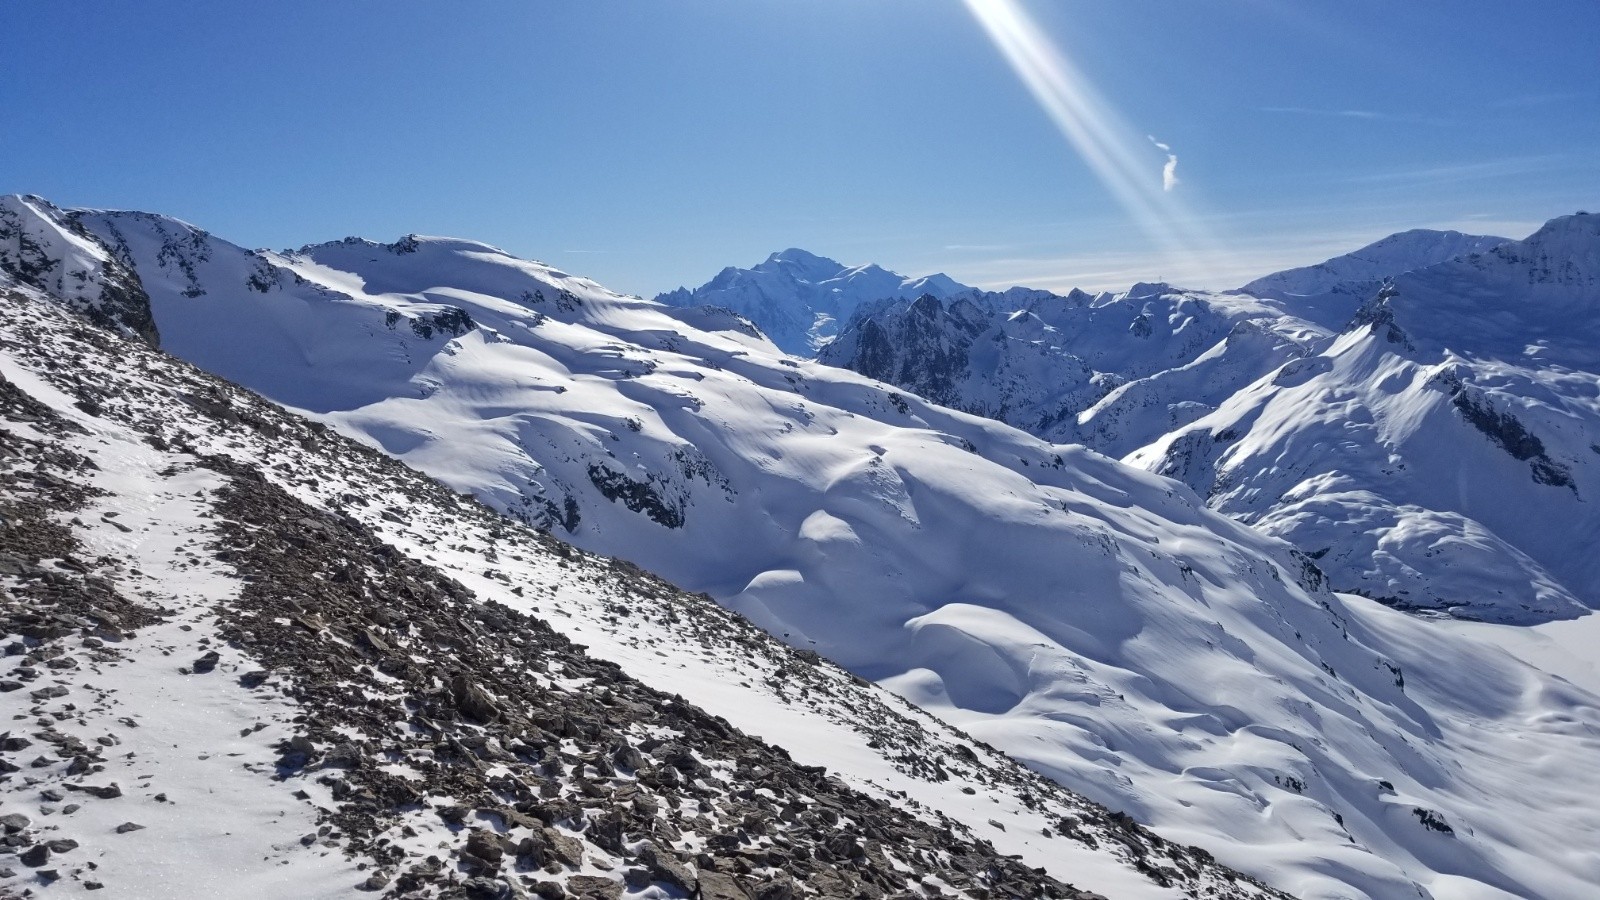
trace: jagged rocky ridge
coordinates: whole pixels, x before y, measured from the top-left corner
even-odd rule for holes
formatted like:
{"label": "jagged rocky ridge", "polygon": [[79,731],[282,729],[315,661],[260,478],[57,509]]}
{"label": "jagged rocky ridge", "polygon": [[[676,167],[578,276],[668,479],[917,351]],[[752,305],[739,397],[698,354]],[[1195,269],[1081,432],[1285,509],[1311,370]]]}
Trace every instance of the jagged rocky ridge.
{"label": "jagged rocky ridge", "polygon": [[[169,810],[214,816],[180,758],[213,759],[209,717],[246,719],[227,762],[211,762],[208,781],[283,809],[221,847],[265,850],[262,862],[226,871],[232,897],[294,886],[296,896],[338,896],[361,888],[380,896],[543,897],[697,896],[730,900],[883,896],[1090,897],[1060,880],[1084,859],[1124,871],[1151,896],[1264,897],[1273,893],[1034,775],[894,699],[623,562],[592,557],[491,513],[407,469],[186,366],[78,323],[19,292],[3,296],[13,315],[0,339],[10,379],[0,379],[4,628],[15,665],[0,687],[33,724],[0,737],[8,846],[20,853],[3,878],[18,893],[70,885],[138,897],[151,889],[191,896],[218,889],[217,877],[182,865],[183,846],[217,839]],[[876,749],[887,785],[805,764],[680,697],[646,687],[628,669],[661,669],[706,652],[747,678],[731,704],[796,707],[810,725]],[[971,833],[974,825],[1006,839],[1005,826],[954,817],[893,785],[923,784],[926,799],[966,786],[996,800],[982,816],[1027,815],[1039,849],[1008,857]],[[165,678],[164,703],[194,704],[205,719],[184,720],[176,749],[135,743],[163,710],[140,702],[142,683]],[[620,664],[592,656],[529,611],[581,604],[567,628],[597,628],[605,642],[661,662]],[[445,568],[418,559],[448,540],[460,555]],[[39,746],[50,749],[23,769],[14,762]]]}
{"label": "jagged rocky ridge", "polygon": [[1315,323],[1287,316],[1276,306],[1243,295],[1190,292],[1159,284],[1140,284],[1119,295],[1075,292],[1064,295],[1015,289],[1003,293],[971,294],[944,301],[932,297],[866,306],[833,343],[823,348],[818,359],[890,383],[944,405],[1004,422],[1051,441],[1083,444],[1118,457],[1202,416],[1235,391],[1288,360],[1314,353],[1329,335]]}

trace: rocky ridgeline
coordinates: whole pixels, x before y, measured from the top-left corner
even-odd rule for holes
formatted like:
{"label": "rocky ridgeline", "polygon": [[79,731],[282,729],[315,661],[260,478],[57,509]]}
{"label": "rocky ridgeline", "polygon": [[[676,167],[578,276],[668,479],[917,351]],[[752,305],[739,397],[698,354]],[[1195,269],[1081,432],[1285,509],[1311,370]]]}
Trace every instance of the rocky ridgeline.
{"label": "rocky ridgeline", "polygon": [[[796,896],[1089,896],[997,850],[963,823],[902,795],[869,796],[677,697],[655,691],[580,648],[542,621],[476,592],[396,546],[395,533],[469,550],[509,601],[555,588],[503,574],[501,562],[551,558],[620,635],[645,624],[657,654],[737,654],[771,697],[810,708],[861,733],[900,771],[926,782],[1014,797],[1052,823],[1043,836],[1109,854],[1156,881],[1197,897],[1274,897],[1273,892],[1039,777],[810,654],[784,646],[703,596],[686,594],[626,563],[594,557],[503,518],[384,457],[153,350],[105,332],[22,293],[4,298],[17,312],[0,327],[0,351],[111,426],[128,429],[169,459],[169,475],[199,466],[220,473],[225,485],[208,499],[212,564],[236,572],[244,587],[210,609],[219,643],[181,666],[198,678],[235,678],[249,691],[293,701],[292,733],[278,742],[275,779],[316,811],[320,826],[301,840],[309,853],[341,852],[365,870],[359,886],[383,896],[614,897],[650,889],[737,900],[784,900]],[[4,417],[47,439],[6,431],[5,553],[6,627],[23,662],[9,680],[73,653],[116,653],[106,641],[156,622],[167,610],[123,600],[106,577],[122,560],[74,561],[73,530],[55,525],[90,488],[95,442],[8,382]],[[58,743],[63,791],[107,791],[93,746]],[[49,882],[29,822],[5,820],[6,841],[38,883]]]}

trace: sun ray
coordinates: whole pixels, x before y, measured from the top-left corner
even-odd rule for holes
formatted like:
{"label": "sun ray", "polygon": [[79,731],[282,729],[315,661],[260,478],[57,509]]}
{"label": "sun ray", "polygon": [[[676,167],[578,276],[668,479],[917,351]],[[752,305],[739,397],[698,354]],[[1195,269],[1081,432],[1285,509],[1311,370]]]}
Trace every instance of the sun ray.
{"label": "sun ray", "polygon": [[964,0],[965,4],[1053,124],[1128,214],[1179,270],[1203,273],[1220,262],[1211,241],[1194,227],[1195,218],[1163,179],[1163,167],[1151,164],[1147,143],[1098,95],[1082,72],[1060,52],[1043,30],[1015,0]]}

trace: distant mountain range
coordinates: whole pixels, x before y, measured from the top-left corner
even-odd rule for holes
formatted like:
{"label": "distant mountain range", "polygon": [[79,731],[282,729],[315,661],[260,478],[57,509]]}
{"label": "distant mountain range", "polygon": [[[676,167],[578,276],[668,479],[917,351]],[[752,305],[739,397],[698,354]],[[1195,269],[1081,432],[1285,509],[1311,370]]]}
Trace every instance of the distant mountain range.
{"label": "distant mountain range", "polygon": [[695,289],[682,288],[657,296],[656,301],[676,307],[713,306],[728,309],[755,322],[780,349],[796,355],[813,356],[830,340],[863,303],[889,298],[914,298],[924,295],[944,298],[969,290],[941,273],[912,279],[874,265],[850,266],[794,248],[772,254],[766,261],[747,269],[728,267],[707,283]]}
{"label": "distant mountain range", "polygon": [[[1526,623],[1576,615],[1593,605],[1590,498],[1597,492],[1595,217],[1558,219],[1532,238],[1381,281],[1339,324],[1296,314],[1295,299],[1142,285],[1120,295],[919,291],[911,297],[837,285],[798,300],[807,348],[821,315],[852,316],[824,356],[870,374],[785,354],[762,332],[759,308],[648,302],[477,242],[410,235],[388,243],[353,238],[282,252],[250,251],[181,221],[146,213],[60,209],[36,197],[0,199],[0,399],[7,473],[0,572],[28,572],[20,679],[56,686],[1,691],[34,721],[77,703],[87,723],[50,726],[86,746],[118,716],[144,716],[173,750],[172,783],[220,779],[245,802],[224,823],[263,837],[237,871],[317,885],[381,874],[380,892],[468,879],[482,896],[620,897],[625,888],[741,900],[896,893],[1071,897],[1065,882],[1111,897],[1577,897],[1592,887],[1600,852],[1571,837],[1599,832],[1600,697],[1456,628],[1391,606]],[[184,799],[173,816],[136,779],[163,749],[111,770],[111,752],[44,756],[33,777],[99,790],[118,777],[132,824],[159,822],[172,841],[140,843],[88,802],[70,817],[23,780],[0,784],[28,842],[84,844],[130,881],[224,820],[214,802]],[[127,679],[117,707],[89,708],[105,626],[91,609],[41,605],[108,589],[153,599],[190,630],[143,622],[138,605],[99,607],[125,619],[122,662],[165,680]],[[730,293],[773,301],[837,279],[906,287],[906,278],[789,252],[752,278],[791,286]],[[228,687],[258,669],[275,682],[270,713]],[[0,889],[39,880],[25,864]]]}

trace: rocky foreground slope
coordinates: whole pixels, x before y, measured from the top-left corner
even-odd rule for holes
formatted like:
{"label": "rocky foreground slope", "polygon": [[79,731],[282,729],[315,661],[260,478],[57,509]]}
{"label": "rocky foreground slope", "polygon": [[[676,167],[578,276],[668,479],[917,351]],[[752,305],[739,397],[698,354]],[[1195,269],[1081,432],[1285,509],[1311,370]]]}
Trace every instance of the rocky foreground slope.
{"label": "rocky foreground slope", "polygon": [[[10,662],[0,686],[11,729],[0,737],[0,817],[11,858],[0,859],[0,892],[24,896],[104,890],[109,897],[250,896],[624,897],[696,896],[729,900],[927,896],[1087,898],[1086,884],[1113,896],[1267,897],[1273,893],[1056,786],[896,699],[625,563],[585,554],[497,515],[387,459],[147,348],[97,329],[24,290],[5,291],[0,344],[0,623]],[[752,726],[798,738],[790,752],[746,733]]]}

